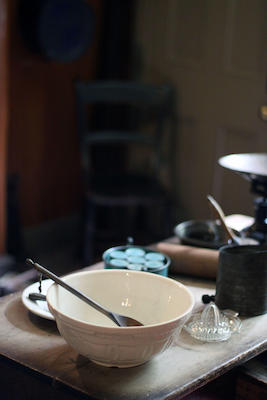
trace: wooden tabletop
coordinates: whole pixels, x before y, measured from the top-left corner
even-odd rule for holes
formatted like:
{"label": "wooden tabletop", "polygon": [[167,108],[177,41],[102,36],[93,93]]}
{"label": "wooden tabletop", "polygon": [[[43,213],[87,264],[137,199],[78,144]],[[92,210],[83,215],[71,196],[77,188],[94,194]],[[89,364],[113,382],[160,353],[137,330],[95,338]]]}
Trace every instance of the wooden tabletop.
{"label": "wooden tabletop", "polygon": [[[220,343],[204,343],[194,340],[184,329],[173,346],[147,363],[138,367],[123,369],[102,367],[79,355],[67,345],[63,338],[58,333],[55,322],[44,319],[34,315],[25,308],[21,300],[21,293],[16,293],[0,299],[0,359],[11,360],[18,366],[24,366],[28,371],[32,371],[50,379],[53,384],[60,383],[63,387],[71,389],[85,398],[98,400],[151,399],[169,399],[180,398],[204,385],[233,367],[253,357],[267,349],[267,314],[260,316],[243,320],[241,332],[231,337],[228,341]],[[196,298],[196,309],[201,307],[201,298],[203,294],[214,294],[214,289],[205,287],[189,286]]]}

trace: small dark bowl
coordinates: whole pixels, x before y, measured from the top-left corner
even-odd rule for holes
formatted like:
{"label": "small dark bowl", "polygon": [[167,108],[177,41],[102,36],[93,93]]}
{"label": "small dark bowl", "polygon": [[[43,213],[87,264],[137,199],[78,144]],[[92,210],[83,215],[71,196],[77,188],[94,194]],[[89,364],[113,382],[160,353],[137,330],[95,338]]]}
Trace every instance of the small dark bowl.
{"label": "small dark bowl", "polygon": [[194,246],[217,249],[226,244],[227,242],[223,228],[216,221],[212,220],[188,220],[190,221],[185,221],[177,225],[174,229],[174,234],[180,239],[181,243]]}

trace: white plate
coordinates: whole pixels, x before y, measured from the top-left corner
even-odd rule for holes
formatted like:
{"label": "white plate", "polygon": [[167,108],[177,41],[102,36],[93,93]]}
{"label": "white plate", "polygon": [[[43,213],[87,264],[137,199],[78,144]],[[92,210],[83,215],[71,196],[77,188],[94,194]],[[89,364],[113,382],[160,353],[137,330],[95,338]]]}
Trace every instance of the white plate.
{"label": "white plate", "polygon": [[[33,301],[28,298],[29,293],[39,293],[39,281],[38,281],[25,288],[22,294],[22,301],[26,308],[32,312],[33,313],[39,316],[50,320],[54,320],[53,316],[50,312],[46,301]],[[50,279],[46,279],[42,281],[42,294],[46,295],[48,289],[54,282]]]}

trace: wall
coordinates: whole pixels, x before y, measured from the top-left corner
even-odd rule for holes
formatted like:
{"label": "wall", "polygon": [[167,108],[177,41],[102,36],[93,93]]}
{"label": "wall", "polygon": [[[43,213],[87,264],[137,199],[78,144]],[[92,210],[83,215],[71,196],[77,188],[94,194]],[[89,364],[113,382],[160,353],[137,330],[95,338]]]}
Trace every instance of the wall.
{"label": "wall", "polygon": [[224,169],[218,165],[218,157],[231,153],[263,152],[267,149],[266,125],[258,116],[259,106],[266,104],[267,26],[267,2],[263,0],[247,1],[234,0],[230,1],[220,0],[138,0],[135,24],[135,53],[139,68],[139,78],[147,82],[170,83],[176,89],[178,124],[176,145],[173,149],[176,163],[175,168],[177,179],[172,189],[176,197],[177,214],[180,205],[187,219],[213,218],[207,199],[207,194],[212,194],[221,204],[226,214],[240,213],[254,215],[253,199],[248,181],[231,171]]}
{"label": "wall", "polygon": [[0,0],[0,71],[0,94],[1,92],[0,101],[0,255],[5,251],[6,227],[6,187],[6,154],[7,132],[8,103],[8,48],[7,44],[8,38],[8,15],[5,0]]}
{"label": "wall", "polygon": [[64,64],[45,60],[28,50],[21,36],[17,20],[18,0],[9,3],[10,13],[9,25],[10,29],[10,38],[9,45],[10,61],[9,82],[10,86],[8,144],[8,174],[16,174],[19,179],[19,203],[22,226],[29,226],[71,214],[79,210],[81,188],[78,141],[76,131],[73,84],[73,80],[77,78],[88,80],[94,79],[96,73],[99,36],[101,25],[101,0],[87,0],[94,8],[96,15],[96,30],[93,43],[86,53],[76,61]]}

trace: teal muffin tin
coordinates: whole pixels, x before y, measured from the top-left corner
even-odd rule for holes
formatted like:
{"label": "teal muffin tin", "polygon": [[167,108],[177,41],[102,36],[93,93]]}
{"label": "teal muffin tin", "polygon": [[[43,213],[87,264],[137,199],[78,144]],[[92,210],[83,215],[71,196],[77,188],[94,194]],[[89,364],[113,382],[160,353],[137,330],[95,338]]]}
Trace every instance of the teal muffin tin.
{"label": "teal muffin tin", "polygon": [[106,250],[103,254],[103,259],[105,268],[110,269],[127,269],[131,270],[144,271],[154,273],[164,276],[168,277],[168,269],[171,261],[169,257],[162,253],[146,247],[142,247],[134,245],[132,240],[128,240],[128,244],[124,246],[119,246],[110,248]]}

